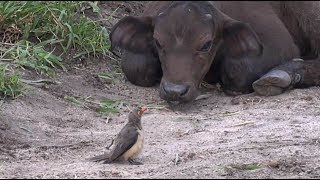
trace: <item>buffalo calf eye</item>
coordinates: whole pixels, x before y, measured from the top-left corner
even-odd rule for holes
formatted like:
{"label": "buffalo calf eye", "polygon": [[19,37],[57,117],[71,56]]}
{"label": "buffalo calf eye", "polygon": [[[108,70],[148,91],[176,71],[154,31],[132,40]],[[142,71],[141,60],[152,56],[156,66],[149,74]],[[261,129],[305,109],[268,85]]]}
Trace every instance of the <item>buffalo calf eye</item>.
{"label": "buffalo calf eye", "polygon": [[209,41],[205,43],[200,50],[201,51],[206,52],[210,50],[212,45],[212,41]]}

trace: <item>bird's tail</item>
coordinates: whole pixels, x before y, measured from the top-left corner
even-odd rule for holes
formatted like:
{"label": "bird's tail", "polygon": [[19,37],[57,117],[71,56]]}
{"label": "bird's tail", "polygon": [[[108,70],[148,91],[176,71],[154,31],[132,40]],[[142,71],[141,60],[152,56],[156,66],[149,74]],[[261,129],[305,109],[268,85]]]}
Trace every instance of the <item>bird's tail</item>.
{"label": "bird's tail", "polygon": [[109,162],[110,160],[110,159],[108,154],[104,154],[96,156],[95,156],[88,159],[90,161],[96,162],[103,161]]}

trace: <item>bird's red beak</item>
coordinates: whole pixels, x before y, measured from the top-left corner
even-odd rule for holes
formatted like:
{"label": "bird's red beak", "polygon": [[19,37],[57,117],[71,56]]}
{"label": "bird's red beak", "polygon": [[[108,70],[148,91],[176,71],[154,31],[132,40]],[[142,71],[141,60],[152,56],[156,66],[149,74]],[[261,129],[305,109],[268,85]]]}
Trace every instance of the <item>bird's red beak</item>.
{"label": "bird's red beak", "polygon": [[142,107],[139,111],[139,115],[142,115],[146,110],[147,112],[147,108],[146,107]]}

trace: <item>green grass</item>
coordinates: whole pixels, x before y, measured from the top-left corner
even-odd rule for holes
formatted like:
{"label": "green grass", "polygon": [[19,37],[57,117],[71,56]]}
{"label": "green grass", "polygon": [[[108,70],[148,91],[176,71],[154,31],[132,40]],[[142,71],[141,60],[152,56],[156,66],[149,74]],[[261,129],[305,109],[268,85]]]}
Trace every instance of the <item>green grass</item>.
{"label": "green grass", "polygon": [[[67,70],[63,65],[63,55],[69,54],[72,48],[73,58],[77,59],[85,56],[95,58],[101,55],[105,55],[109,54],[108,50],[110,46],[108,37],[108,33],[105,27],[101,27],[98,23],[86,17],[82,9],[88,7],[101,18],[100,10],[96,2],[79,1],[3,1],[0,4],[0,63],[3,62],[13,67],[32,69],[38,73],[50,76],[54,75],[57,69]],[[0,96],[7,96],[9,93],[14,94],[14,89],[10,92],[6,89],[13,86],[15,80],[20,83],[18,74],[6,75],[2,72],[1,76],[2,84],[0,91]],[[59,47],[59,52],[56,47]]]}
{"label": "green grass", "polygon": [[84,108],[90,109],[95,111],[101,115],[104,116],[108,116],[112,114],[118,114],[123,107],[124,107],[124,103],[122,101],[116,100],[106,99],[102,100],[99,102],[93,100],[92,101],[90,97],[85,98],[81,97],[79,97],[65,96],[64,98],[72,103],[77,106]]}
{"label": "green grass", "polygon": [[38,41],[42,42],[43,41],[50,40],[51,45],[57,43],[62,46],[65,52],[71,48],[75,48],[79,50],[75,57],[78,57],[84,54],[88,54],[93,53],[94,56],[98,53],[106,53],[110,46],[108,38],[108,33],[104,27],[99,26],[99,24],[88,18],[81,12],[81,8],[87,5],[91,6],[95,12],[99,13],[100,11],[98,7],[95,3],[82,1],[78,2],[66,1],[24,1],[20,2],[9,1],[0,3],[0,29],[10,29],[10,27],[15,27],[13,28],[22,32],[22,40],[28,40],[31,36],[36,37]]}
{"label": "green grass", "polygon": [[7,51],[6,52],[12,60],[13,64],[20,66],[23,68],[26,68],[33,69],[37,72],[41,74],[45,74],[50,76],[54,75],[54,69],[60,68],[64,70],[66,70],[62,63],[62,59],[51,52],[48,52],[44,50],[42,46],[38,44],[36,45],[32,45],[29,41],[25,41],[23,40],[18,43]]}
{"label": "green grass", "polygon": [[106,100],[102,100],[99,104],[99,109],[98,107],[97,112],[103,115],[107,115],[112,114],[119,113],[119,110],[123,108],[124,105],[123,102],[115,100],[105,99]]}
{"label": "green grass", "polygon": [[160,110],[167,109],[167,104],[163,103],[163,105],[161,104],[142,104],[135,102],[133,102],[127,99],[120,99],[116,100],[110,99],[103,99],[99,101],[93,99],[93,98],[90,97],[92,96],[86,97],[65,96],[64,99],[70,102],[74,105],[79,107],[84,108],[95,111],[103,117],[108,117],[111,115],[118,114],[123,110],[128,108],[129,110],[131,109],[127,106],[142,108],[140,107],[145,107],[149,110],[154,109]]}
{"label": "green grass", "polygon": [[0,97],[7,98],[15,98],[22,94],[23,87],[21,82],[19,74],[17,72],[13,72],[8,69],[8,65],[6,65],[0,64]]}
{"label": "green grass", "polygon": [[98,75],[98,76],[102,82],[104,82],[108,84],[112,84],[118,82],[118,78],[119,79],[123,78],[123,74],[121,72],[117,72],[116,70],[112,71],[106,71],[99,74]]}
{"label": "green grass", "polygon": [[88,108],[89,109],[89,107],[87,107],[83,101],[79,100],[80,99],[72,96],[66,96],[63,98],[69,101],[73,104],[79,107]]}

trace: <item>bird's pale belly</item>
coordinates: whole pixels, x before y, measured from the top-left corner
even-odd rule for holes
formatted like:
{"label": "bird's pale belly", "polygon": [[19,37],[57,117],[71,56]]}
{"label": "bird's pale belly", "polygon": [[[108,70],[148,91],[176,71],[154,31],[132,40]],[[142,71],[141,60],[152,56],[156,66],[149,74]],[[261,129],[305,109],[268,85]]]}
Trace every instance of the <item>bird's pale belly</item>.
{"label": "bird's pale belly", "polygon": [[122,157],[125,159],[123,160],[128,160],[129,158],[133,158],[137,157],[143,148],[144,140],[143,132],[139,130],[138,131],[139,135],[138,136],[137,142],[125,153],[124,153]]}

